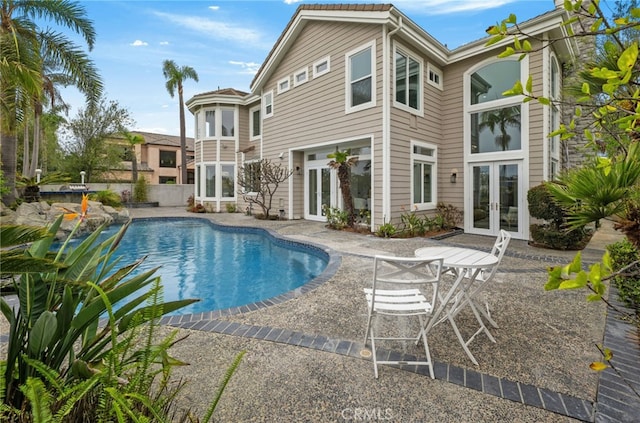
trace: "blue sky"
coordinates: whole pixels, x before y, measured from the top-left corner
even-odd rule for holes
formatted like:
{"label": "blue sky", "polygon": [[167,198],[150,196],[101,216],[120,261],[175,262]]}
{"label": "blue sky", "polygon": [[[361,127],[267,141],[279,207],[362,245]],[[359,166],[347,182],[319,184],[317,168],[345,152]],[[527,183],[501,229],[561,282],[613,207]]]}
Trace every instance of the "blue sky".
{"label": "blue sky", "polygon": [[[248,92],[254,74],[302,1],[290,0],[239,1],[189,0],[179,1],[99,0],[81,2],[95,26],[97,38],[91,57],[98,68],[105,84],[105,95],[108,100],[116,100],[120,106],[128,109],[136,123],[132,130],[179,135],[178,100],[166,91],[162,68],[163,60],[172,59],[180,66],[192,66],[198,74],[199,82],[185,81],[185,101],[196,94],[223,88],[234,88]],[[553,9],[553,0],[397,0],[392,3],[412,20],[441,42],[451,48],[484,37],[486,28],[515,12],[520,22]],[[62,90],[63,98],[72,106],[69,117],[73,119],[79,108],[84,108],[84,99],[74,89]],[[193,136],[193,117],[187,110],[187,136]],[[337,3],[355,3],[357,1],[342,0]],[[312,3],[336,3],[329,0]]]}

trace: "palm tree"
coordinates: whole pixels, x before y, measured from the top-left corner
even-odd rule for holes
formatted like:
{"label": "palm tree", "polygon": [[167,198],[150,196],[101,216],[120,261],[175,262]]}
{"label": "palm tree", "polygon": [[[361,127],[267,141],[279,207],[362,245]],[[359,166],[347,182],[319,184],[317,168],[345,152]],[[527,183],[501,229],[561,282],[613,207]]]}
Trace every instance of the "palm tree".
{"label": "palm tree", "polygon": [[344,209],[347,213],[347,224],[349,227],[353,227],[355,223],[355,210],[351,193],[351,167],[357,163],[359,157],[350,157],[351,153],[350,149],[342,151],[336,150],[335,152],[328,155],[327,157],[333,159],[328,164],[329,167],[337,170],[343,202]]}
{"label": "palm tree", "polygon": [[30,0],[2,0],[0,11],[0,55],[3,59],[0,63],[0,113],[3,117],[0,132],[2,168],[9,192],[3,199],[9,204],[15,200],[15,179],[17,168],[17,131],[25,116],[34,105],[33,100],[41,101],[45,84],[42,78],[45,60],[50,60],[59,71],[71,77],[74,84],[87,94],[88,101],[98,100],[102,91],[102,85],[96,70],[86,54],[63,34],[50,28],[40,28],[36,22],[53,22],[58,26],[68,27],[82,36],[91,51],[95,40],[95,32],[92,21],[87,18],[85,9],[77,3],[68,0],[35,2]]}
{"label": "palm tree", "polygon": [[186,143],[185,115],[184,110],[183,87],[183,82],[187,79],[191,79],[198,82],[198,76],[195,70],[188,66],[178,67],[176,63],[172,60],[165,60],[163,63],[163,74],[166,79],[166,88],[172,98],[173,98],[177,88],[179,103],[180,135],[181,149],[181,183],[186,183],[187,179],[187,166]]}
{"label": "palm tree", "polygon": [[132,183],[135,184],[138,179],[137,158],[135,150],[135,146],[139,144],[144,144],[145,140],[143,136],[138,134],[133,134],[127,131],[126,130],[123,134],[128,143],[128,148],[129,146],[131,152],[132,168]]}
{"label": "palm tree", "polygon": [[482,113],[481,121],[479,129],[481,130],[487,127],[493,134],[497,126],[500,132],[495,138],[496,145],[502,148],[502,151],[506,151],[511,140],[511,136],[507,132],[509,126],[518,127],[520,124],[520,108],[517,106],[512,106]]}

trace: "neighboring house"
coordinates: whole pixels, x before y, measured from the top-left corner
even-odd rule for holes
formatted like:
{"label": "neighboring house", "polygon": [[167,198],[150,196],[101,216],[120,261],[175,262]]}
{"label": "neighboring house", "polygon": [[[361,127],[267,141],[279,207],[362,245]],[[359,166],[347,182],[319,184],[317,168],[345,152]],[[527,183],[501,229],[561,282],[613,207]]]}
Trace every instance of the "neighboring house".
{"label": "neighboring house", "polygon": [[[144,176],[149,184],[182,184],[181,177],[181,167],[180,136],[169,135],[136,131],[130,133],[142,136],[146,142],[142,144],[135,145],[135,157],[137,162],[138,176]],[[123,170],[114,170],[110,172],[110,177],[119,181],[130,181],[132,177],[132,163],[133,157],[130,150],[127,146],[126,140],[122,137],[117,137],[116,142],[123,145],[124,149],[122,166]],[[186,141],[187,149],[187,167],[188,179],[185,184],[194,184],[194,139],[187,137]]]}
{"label": "neighboring house", "polygon": [[[464,230],[469,233],[495,235],[504,228],[516,238],[529,239],[528,189],[550,179],[564,166],[558,139],[546,136],[559,126],[561,110],[531,102],[523,103],[521,96],[506,97],[501,94],[517,81],[532,77],[534,93],[559,99],[563,65],[577,55],[577,46],[566,41],[553,43],[552,48],[538,50],[541,41],[531,40],[534,52],[519,62],[517,57],[497,59],[507,41],[486,48],[486,38],[449,50],[392,5],[328,5],[302,4],[297,10],[252,81],[250,94],[228,88],[196,95],[185,103],[195,117],[196,202],[207,203],[220,212],[229,201],[244,207],[236,182],[238,169],[262,158],[284,164],[295,171],[292,177],[280,187],[273,204],[289,219],[324,220],[322,205],[342,207],[336,172],[327,166],[329,153],[347,149],[360,160],[352,170],[351,188],[356,209],[370,211],[372,231],[385,222],[398,220],[401,213],[413,210],[433,214],[438,202],[452,204],[464,212]],[[563,35],[562,23],[569,18],[561,7],[523,23],[521,29],[537,39],[559,38]]]}

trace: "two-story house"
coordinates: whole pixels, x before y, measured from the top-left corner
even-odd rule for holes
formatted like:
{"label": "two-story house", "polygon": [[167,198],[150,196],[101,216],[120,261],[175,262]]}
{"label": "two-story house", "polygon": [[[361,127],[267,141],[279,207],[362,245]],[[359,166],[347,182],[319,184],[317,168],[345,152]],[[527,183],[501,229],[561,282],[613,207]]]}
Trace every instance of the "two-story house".
{"label": "two-story house", "polygon": [[495,235],[503,228],[517,238],[528,239],[529,219],[526,196],[528,189],[554,176],[563,165],[558,139],[546,136],[559,126],[561,109],[523,101],[523,97],[502,95],[518,80],[533,79],[533,93],[559,99],[563,64],[575,58],[577,46],[566,41],[556,42],[548,48],[538,49],[545,40],[560,38],[563,33],[562,23],[570,17],[559,7],[523,23],[520,28],[532,37],[533,52],[519,62],[518,57],[496,58],[508,41],[486,47],[486,38],[450,50],[391,4],[326,5],[308,4],[300,5],[252,81],[249,93],[225,89],[195,95],[185,103],[195,117],[195,200],[211,204],[220,211],[226,202],[241,203],[236,180],[238,169],[262,158],[283,163],[295,172],[279,189],[275,201],[288,219],[324,220],[322,205],[342,207],[336,171],[328,168],[329,153],[348,149],[359,161],[352,169],[351,188],[356,209],[370,211],[372,231],[385,222],[396,220],[405,211],[433,212],[438,202],[453,205],[464,212],[464,230],[469,233]]}
{"label": "two-story house", "polygon": [[137,131],[130,132],[144,138],[144,143],[135,145],[132,150],[123,136],[118,135],[111,141],[123,146],[123,160],[120,169],[115,169],[110,172],[110,179],[117,181],[130,181],[132,177],[132,162],[135,158],[139,176],[144,176],[149,184],[194,184],[194,138],[187,137],[186,141],[187,161],[187,181],[181,181],[181,145],[179,136]]}

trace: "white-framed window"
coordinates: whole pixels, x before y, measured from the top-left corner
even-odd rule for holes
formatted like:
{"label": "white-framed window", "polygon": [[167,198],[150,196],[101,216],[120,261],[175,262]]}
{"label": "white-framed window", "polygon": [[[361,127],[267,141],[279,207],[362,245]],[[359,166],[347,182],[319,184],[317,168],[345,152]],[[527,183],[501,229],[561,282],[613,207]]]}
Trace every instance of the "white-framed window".
{"label": "white-framed window", "polygon": [[260,138],[262,125],[261,124],[261,110],[260,106],[256,106],[249,110],[250,120],[250,128],[251,132],[250,136],[251,140],[254,140]]}
{"label": "white-framed window", "polygon": [[427,68],[427,80],[429,84],[443,91],[443,80],[442,71],[434,66],[430,63],[428,63]]}
{"label": "white-framed window", "polygon": [[197,140],[201,138],[200,121],[200,112],[198,112],[194,114],[194,121],[195,135],[195,139]]}
{"label": "white-framed window", "polygon": [[220,198],[230,199],[231,198],[235,198],[235,182],[236,178],[235,171],[235,164],[231,163],[205,163],[200,166],[204,174],[204,197],[209,199],[218,198],[218,193]]}
{"label": "white-framed window", "polygon": [[395,91],[394,102],[395,106],[409,111],[413,113],[422,114],[422,69],[423,67],[422,60],[410,54],[405,50],[396,46],[394,57],[394,68],[395,82],[394,87]]}
{"label": "white-framed window", "polygon": [[236,189],[235,188],[235,164],[221,164],[220,167],[220,198],[235,198]]}
{"label": "white-framed window", "polygon": [[213,163],[208,164],[203,164],[205,181],[204,186],[204,197],[211,198],[215,198],[216,194],[216,172],[217,164]]}
{"label": "white-framed window", "polygon": [[245,183],[244,190],[246,194],[252,194],[256,193],[260,191],[260,181],[261,175],[260,160],[254,160],[252,161],[248,161],[244,163],[243,168]]}
{"label": "white-framed window", "polygon": [[308,78],[308,68],[306,67],[302,69],[301,69],[294,73],[293,79],[294,81],[294,86],[298,86],[307,82]]}
{"label": "white-framed window", "polygon": [[221,137],[235,137],[235,109],[221,109]]}
{"label": "white-framed window", "polygon": [[205,110],[204,115],[205,113],[205,121],[204,119],[205,129],[204,134],[206,138],[215,137],[216,135],[216,121],[215,114],[216,116],[215,110]]}
{"label": "white-framed window", "polygon": [[375,55],[376,49],[374,40],[357,49],[347,53],[345,60],[347,64],[346,75],[346,113],[354,112],[375,106],[376,101],[375,94]]}
{"label": "white-framed window", "polygon": [[469,103],[467,107],[470,117],[470,154],[495,153],[501,153],[513,151],[522,151],[522,112],[523,108],[522,96],[504,96],[504,92],[512,88],[515,82],[521,79],[521,62],[517,60],[508,60],[502,59],[485,64],[471,74],[467,75],[467,94]]}
{"label": "white-framed window", "polygon": [[288,75],[287,77],[282,79],[278,81],[277,87],[278,91],[278,94],[282,94],[290,89],[290,79]]}
{"label": "white-framed window", "polygon": [[412,175],[411,179],[412,187],[412,205],[419,210],[431,209],[436,207],[437,201],[437,146],[433,144],[423,142],[411,141],[411,155]]}
{"label": "white-framed window", "polygon": [[274,113],[273,106],[274,108],[273,99],[273,91],[269,91],[263,95],[263,118],[267,118],[273,116],[273,111]]}
{"label": "white-framed window", "polygon": [[327,56],[315,62],[314,63],[312,67],[312,78],[315,78],[323,75],[329,72],[330,72],[330,58],[331,57]]}

